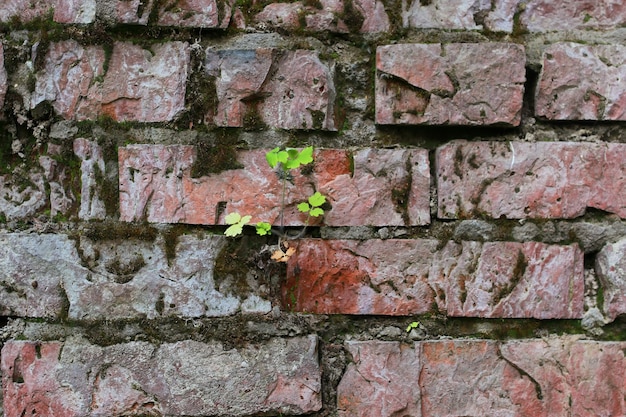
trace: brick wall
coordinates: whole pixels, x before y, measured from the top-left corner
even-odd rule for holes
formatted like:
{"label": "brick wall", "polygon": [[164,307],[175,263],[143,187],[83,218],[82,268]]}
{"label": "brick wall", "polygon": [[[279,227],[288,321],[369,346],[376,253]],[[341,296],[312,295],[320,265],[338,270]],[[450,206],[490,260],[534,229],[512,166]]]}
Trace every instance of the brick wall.
{"label": "brick wall", "polygon": [[[378,0],[270,2],[195,0],[9,0],[0,6],[0,320],[2,393],[0,407],[5,416],[245,416],[268,415],[361,416],[626,416],[626,100],[626,6],[614,1],[560,0]],[[226,215],[236,212],[298,234],[310,220],[295,207],[316,190],[326,196],[325,215],[289,243],[294,252],[285,263],[270,260],[279,238],[256,236],[251,226],[237,239],[224,236]],[[285,184],[264,157],[270,148],[315,146],[313,165],[293,171]]]}

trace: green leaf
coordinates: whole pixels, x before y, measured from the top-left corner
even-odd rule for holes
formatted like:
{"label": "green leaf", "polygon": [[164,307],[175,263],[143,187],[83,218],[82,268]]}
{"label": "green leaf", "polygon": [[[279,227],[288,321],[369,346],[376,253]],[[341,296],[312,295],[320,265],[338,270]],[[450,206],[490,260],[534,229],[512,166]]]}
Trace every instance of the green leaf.
{"label": "green leaf", "polygon": [[305,148],[298,154],[298,158],[297,158],[300,163],[300,164],[305,165],[311,163],[313,160],[313,148],[314,147],[310,146]]}
{"label": "green leaf", "polygon": [[277,153],[278,161],[283,164],[284,164],[288,162],[289,156],[287,152],[285,151],[280,151]]}
{"label": "green leaf", "polygon": [[324,210],[318,207],[317,207],[310,209],[309,215],[313,217],[318,217],[324,214]]}
{"label": "green leaf", "polygon": [[316,192],[308,198],[308,201],[310,205],[314,207],[318,207],[322,205],[326,202],[326,197],[320,193]]}
{"label": "green leaf", "polygon": [[256,231],[258,235],[263,236],[268,235],[271,231],[271,224],[266,222],[260,222],[256,224]]}
{"label": "green leaf", "polygon": [[266,153],[266,159],[268,163],[271,168],[275,168],[278,162],[278,153],[280,149],[280,148],[277,147]]}
{"label": "green leaf", "polygon": [[299,211],[304,213],[309,212],[311,208],[309,204],[305,202],[303,202],[299,204],[298,203],[297,207]]}
{"label": "green leaf", "polygon": [[225,230],[224,234],[227,236],[231,237],[235,237],[241,234],[242,233],[243,225],[239,223],[235,223],[230,226]]}
{"label": "green leaf", "polygon": [[252,216],[248,215],[247,215],[243,217],[242,217],[240,221],[239,222],[242,226],[246,224],[251,220]]}
{"label": "green leaf", "polygon": [[228,214],[225,218],[225,223],[229,225],[231,225],[239,223],[241,219],[241,215],[239,213],[235,212]]}

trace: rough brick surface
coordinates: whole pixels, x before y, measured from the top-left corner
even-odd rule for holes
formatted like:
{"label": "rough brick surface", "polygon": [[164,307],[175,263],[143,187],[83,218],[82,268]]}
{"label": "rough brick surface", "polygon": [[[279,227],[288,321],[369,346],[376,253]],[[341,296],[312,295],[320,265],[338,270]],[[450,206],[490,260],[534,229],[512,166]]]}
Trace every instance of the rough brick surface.
{"label": "rough brick surface", "polygon": [[67,314],[69,318],[90,320],[136,318],[226,316],[242,311],[249,313],[267,313],[271,308],[266,288],[262,288],[260,283],[216,282],[213,272],[215,261],[225,243],[224,236],[181,236],[176,246],[176,257],[168,262],[163,241],[151,242],[131,237],[122,241],[104,238],[97,241],[82,237],[77,244],[62,235],[2,234],[3,243],[0,259],[4,271],[0,276],[2,314],[29,317],[60,317]]}
{"label": "rough brick surface", "polygon": [[492,125],[496,124],[514,126],[520,124],[525,76],[525,63],[524,48],[518,45],[504,43],[454,44],[405,44],[378,46],[376,60],[376,122],[380,124],[479,125]]}
{"label": "rough brick surface", "polygon": [[231,7],[228,1],[218,2],[215,0],[169,0],[162,3],[159,10],[158,24],[164,26],[200,27],[201,28],[227,28],[229,23],[231,12]]}
{"label": "rough brick surface", "polygon": [[390,416],[399,414],[415,416],[421,416],[421,407],[419,370],[421,366],[419,349],[393,342],[358,342],[352,341],[346,343],[346,348],[352,356],[353,363],[349,364],[337,389],[337,407],[340,416]]}
{"label": "rough brick surface", "polygon": [[626,4],[619,1],[571,0],[566,0],[556,3],[550,0],[532,0],[525,3],[520,18],[521,26],[531,32],[565,31],[575,29],[612,29],[626,24]]}
{"label": "rough brick surface", "polygon": [[390,20],[383,2],[378,0],[354,0],[352,3],[353,7],[360,12],[363,17],[363,23],[360,29],[360,33],[372,33],[385,32],[390,29]]}
{"label": "rough brick surface", "polygon": [[287,309],[313,313],[404,315],[421,314],[435,310],[457,317],[540,318],[581,318],[583,311],[583,255],[576,245],[560,246],[531,242],[522,243],[504,242],[482,243],[478,242],[448,243],[439,250],[440,242],[433,240],[369,240],[365,241],[305,239],[293,244],[297,251],[288,262],[287,279],[283,285],[283,301]]}
{"label": "rough brick surface", "polygon": [[7,75],[4,64],[4,48],[2,42],[0,42],[0,110],[2,110],[4,105],[5,96],[7,91],[8,84],[7,83]]}
{"label": "rough brick surface", "polygon": [[146,50],[137,45],[120,42],[115,43],[108,65],[108,71],[104,74],[105,53],[103,48],[98,46],[83,47],[73,40],[52,43],[46,56],[44,70],[38,74],[36,87],[32,100],[33,107],[45,100],[51,101],[56,112],[65,118],[78,120],[95,119],[102,115],[106,115],[117,121],[125,121],[129,120],[147,122],[169,121],[184,109],[184,101],[189,55],[188,43],[174,42],[155,45]]}
{"label": "rough brick surface", "polygon": [[[425,2],[417,0],[412,0],[403,3],[402,17],[404,26],[412,28],[431,28],[454,29],[464,29],[471,30],[480,29],[482,26],[477,23],[475,17],[480,12],[485,13],[491,9],[492,2],[469,0],[456,1],[450,0],[437,0]],[[496,0],[495,4],[501,4],[503,1]]]}
{"label": "rough brick surface", "polygon": [[623,350],[626,346],[625,342],[598,342],[577,340],[574,336],[541,340],[527,340],[500,342],[480,340],[464,341],[457,340],[418,342],[412,347],[393,342],[350,342],[347,347],[355,362],[349,366],[338,388],[338,407],[340,416],[393,416],[400,412],[415,416],[484,416],[557,417],[591,415],[615,416],[624,414],[626,407],[624,402],[626,366]]}
{"label": "rough brick surface", "polygon": [[99,12],[99,16],[112,22],[127,23],[146,25],[154,5],[154,0],[112,0],[109,7],[103,2],[98,4],[105,6],[100,8]]}
{"label": "rough brick surface", "polygon": [[48,0],[9,0],[4,2],[0,8],[0,21],[4,22],[8,22],[14,19],[18,19],[22,22],[29,22],[35,19],[45,17],[51,8],[51,2]]}
{"label": "rough brick surface", "polygon": [[336,130],[334,109],[335,91],[332,68],[320,61],[316,52],[303,50],[289,51],[279,51],[268,47],[255,50],[207,50],[206,73],[215,79],[218,104],[214,114],[208,115],[208,119],[219,126],[239,127],[261,122],[269,126],[285,129],[313,129]]}
{"label": "rough brick surface", "polygon": [[476,142],[456,141],[437,149],[436,157],[438,190],[438,217],[443,218],[463,218],[475,215],[486,215],[493,218],[573,218],[583,215],[587,206],[617,214],[622,218],[626,217],[626,197],[623,192],[626,182],[626,145],[614,143],[599,144],[591,143],[544,142],[531,143],[519,142]]}
{"label": "rough brick surface", "polygon": [[626,314],[626,239],[621,239],[616,242],[605,245],[597,255],[595,269],[602,286],[604,303],[601,307],[609,320],[613,320],[619,315]]}
{"label": "rough brick surface", "polygon": [[106,211],[104,203],[100,197],[100,182],[107,175],[102,148],[95,142],[82,138],[73,141],[73,150],[75,154],[81,161],[81,184],[79,218],[85,220],[104,219],[106,216]]}
{"label": "rough brick surface", "polygon": [[626,77],[626,47],[618,45],[587,45],[572,43],[559,43],[549,46],[544,52],[540,77],[536,95],[535,115],[553,120],[626,120],[626,91],[623,81]]}
{"label": "rough brick surface", "polygon": [[83,0],[79,1],[71,0],[56,0],[54,11],[54,20],[59,23],[82,24],[92,23],[95,21],[96,13],[96,0]]}
{"label": "rough brick surface", "polygon": [[[191,178],[191,167],[195,159],[195,148],[191,146],[133,145],[119,149],[120,173],[120,218],[125,221],[146,220],[150,222],[202,224],[224,224],[224,216],[232,212],[252,216],[251,223],[262,221],[279,224],[282,185],[277,175],[267,164],[264,151],[259,150],[239,152],[237,158],[243,169],[233,169],[197,178]],[[407,150],[365,149],[353,152],[330,150],[316,150],[313,173],[309,174],[294,173],[293,182],[287,182],[284,225],[303,225],[307,216],[298,212],[296,206],[316,190],[326,195],[332,208],[324,215],[324,224],[332,226],[365,225],[420,225],[429,223],[429,166],[427,152],[419,149]]]}
{"label": "rough brick surface", "polygon": [[321,375],[317,358],[317,337],[310,336],[290,339],[273,339],[259,345],[227,349],[217,342],[205,343],[188,340],[156,346],[146,342],[133,342],[105,347],[94,345],[78,338],[71,338],[64,342],[50,342],[10,341],[2,349],[2,378],[6,417],[37,415],[53,417],[88,416],[166,415],[173,416],[238,416],[266,413],[304,414],[318,410],[321,406]]}
{"label": "rough brick surface", "polygon": [[10,316],[50,318],[59,317],[66,307],[66,299],[62,287],[64,277],[72,276],[76,270],[74,264],[78,261],[76,257],[73,242],[59,235],[13,234],[0,234],[0,305],[0,314]]}
{"label": "rough brick surface", "polygon": [[47,147],[47,152],[39,156],[30,167],[18,166],[9,174],[0,175],[0,213],[8,220],[29,218],[45,210],[49,211],[49,215],[53,217],[60,214],[66,216],[72,212],[76,203],[76,197],[72,190],[72,180],[69,168],[59,161],[60,156],[63,151],[61,146],[50,143]]}

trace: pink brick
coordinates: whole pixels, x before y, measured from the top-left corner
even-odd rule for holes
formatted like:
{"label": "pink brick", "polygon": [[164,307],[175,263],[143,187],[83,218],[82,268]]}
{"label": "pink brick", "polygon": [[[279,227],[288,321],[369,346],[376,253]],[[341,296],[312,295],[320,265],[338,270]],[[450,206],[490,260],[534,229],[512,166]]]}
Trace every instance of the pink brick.
{"label": "pink brick", "polygon": [[557,3],[551,0],[533,0],[525,2],[520,16],[521,26],[531,32],[541,32],[564,31],[579,29],[614,29],[626,24],[626,3],[619,1],[573,0],[563,0]]}
{"label": "pink brick", "polygon": [[609,320],[613,321],[617,316],[626,314],[626,239],[622,239],[616,242],[606,244],[596,256],[596,263],[595,267],[597,276],[602,286],[601,290],[603,294],[604,304],[598,307],[603,309]]}
{"label": "pink brick", "polygon": [[572,43],[558,43],[548,47],[543,54],[543,63],[536,95],[535,115],[553,120],[609,120],[622,121],[626,120],[626,88],[623,81],[626,77],[626,47],[619,45],[587,45]]}
{"label": "pink brick", "polygon": [[2,42],[0,42],[0,110],[2,110],[4,105],[5,97],[7,90],[8,86],[7,81],[7,75],[6,70],[4,64],[4,48]]}
{"label": "pink brick", "polygon": [[[146,221],[163,223],[224,224],[224,216],[232,212],[252,216],[251,223],[263,221],[279,224],[282,185],[277,175],[267,164],[264,151],[259,150],[238,152],[237,160],[245,168],[229,170],[197,178],[191,178],[191,168],[196,156],[193,146],[132,145],[119,149],[120,179],[120,218],[124,221]],[[298,212],[296,206],[316,190],[326,195],[332,208],[324,216],[323,223],[330,226],[371,225],[421,225],[429,223],[429,167],[427,151],[418,149],[402,150],[366,149],[353,152],[329,149],[316,151],[313,172],[309,174],[294,173],[294,181],[286,184],[285,225],[303,225],[307,216]]]}
{"label": "pink brick", "polygon": [[160,4],[157,25],[168,26],[196,27],[207,28],[226,28],[229,24],[231,13],[231,5],[229,1],[203,0],[169,0]]}
{"label": "pink brick", "polygon": [[104,72],[105,53],[102,47],[96,46],[83,47],[73,40],[52,43],[46,56],[44,70],[37,74],[36,88],[32,98],[32,107],[43,101],[51,101],[55,111],[66,119],[77,120],[95,119],[102,115],[107,115],[118,121],[125,121],[129,120],[147,122],[169,121],[184,109],[184,102],[189,56],[189,47],[187,43],[173,42],[155,45],[148,51],[130,43],[115,43],[106,74]]}
{"label": "pink brick", "polygon": [[360,30],[361,33],[372,33],[387,32],[391,29],[390,20],[382,1],[376,0],[355,0],[351,3],[355,9],[360,12],[364,20]]}
{"label": "pink brick", "polygon": [[260,344],[226,350],[219,342],[204,343],[188,340],[156,346],[146,342],[133,342],[105,347],[94,345],[79,338],[70,338],[64,342],[8,341],[2,349],[2,373],[4,408],[6,417],[33,415],[50,417],[89,416],[167,415],[172,416],[240,416],[256,414],[304,414],[321,409],[321,374],[317,357],[317,337],[310,336],[288,339],[272,339]]}
{"label": "pink brick", "polygon": [[268,48],[262,48],[255,50],[231,50],[207,51],[206,67],[208,75],[215,78],[218,103],[214,113],[208,115],[208,119],[218,126],[239,127],[245,126],[247,117],[255,118],[269,126],[284,129],[313,129],[336,130],[334,106],[335,96],[334,75],[329,66],[321,61],[316,52],[303,50],[283,52]]}
{"label": "pink brick", "polygon": [[403,44],[382,46],[377,48],[376,69],[376,124],[479,125],[496,125],[516,126],[520,123],[525,79],[525,58],[524,49],[521,45],[502,43],[458,44]]}
{"label": "pink brick", "polygon": [[445,219],[464,218],[478,215],[499,218],[521,219],[526,218],[573,218],[583,215],[587,207],[591,207],[626,217],[626,195],[622,192],[626,186],[626,145],[617,143],[517,142],[477,142],[455,141],[437,149],[436,157],[438,192],[438,216]]}
{"label": "pink brick", "polygon": [[[433,0],[429,1],[411,0],[403,3],[402,12],[403,26],[410,28],[420,28],[459,29],[474,30],[482,28],[476,21],[475,15],[481,12],[485,15],[493,6],[494,2],[477,2],[474,0]],[[499,5],[502,1],[496,0],[494,5]]]}
{"label": "pink brick", "polygon": [[626,412],[624,397],[625,392],[626,362],[623,351],[626,347],[625,342],[600,342],[579,340],[575,337],[553,338],[504,342],[480,340],[450,340],[419,342],[410,347],[394,342],[379,342],[375,341],[349,342],[346,347],[353,356],[354,362],[348,366],[338,390],[338,408],[340,417],[364,416],[373,417],[395,416],[400,412],[416,417],[437,416],[517,416],[521,417],[620,416]]}
{"label": "pink brick", "polygon": [[148,20],[154,6],[154,0],[117,0],[113,3],[115,7],[111,10],[108,10],[113,14],[109,19],[115,22],[122,23],[129,23],[145,25],[148,23]]}
{"label": "pink brick", "polygon": [[35,19],[41,18],[41,19],[45,18],[54,7],[57,0],[52,1],[46,0],[9,0],[3,2],[2,7],[0,7],[0,21],[4,22],[8,22],[15,18],[22,22],[29,22]]}
{"label": "pink brick", "polygon": [[96,13],[96,0],[56,0],[56,3],[54,11],[54,22],[72,24],[83,24],[92,23],[95,21]]}
{"label": "pink brick", "polygon": [[254,17],[254,21],[258,27],[264,28],[268,26],[285,30],[292,31],[300,29],[306,29],[307,31],[316,32],[328,31],[338,33],[346,33],[350,31],[342,19],[344,12],[344,6],[343,1],[331,0],[321,0],[317,5],[313,6],[308,3],[300,1],[290,2],[276,2],[267,4],[261,12],[257,13]]}
{"label": "pink brick", "polygon": [[282,292],[285,308],[295,311],[322,314],[351,314],[410,315],[439,312],[458,317],[563,319],[580,318],[583,312],[583,255],[576,245],[564,246],[548,245],[535,242],[520,243],[508,242],[482,243],[478,242],[448,243],[439,250],[440,242],[433,240],[337,240],[301,239],[291,245],[297,250],[287,264],[287,279],[283,285]]}
{"label": "pink brick", "polygon": [[421,369],[420,350],[394,342],[359,342],[354,341],[346,343],[346,347],[351,355],[354,362],[349,364],[337,389],[337,403],[338,415],[342,417],[355,416],[371,417],[400,415],[421,416],[419,368]]}

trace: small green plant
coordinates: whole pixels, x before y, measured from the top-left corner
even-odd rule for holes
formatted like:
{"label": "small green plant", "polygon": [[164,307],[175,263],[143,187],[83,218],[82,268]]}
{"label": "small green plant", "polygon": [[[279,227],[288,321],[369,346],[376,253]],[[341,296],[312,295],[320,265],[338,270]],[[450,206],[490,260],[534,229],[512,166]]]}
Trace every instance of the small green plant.
{"label": "small green plant", "polygon": [[[263,236],[273,233],[279,235],[279,248],[271,259],[286,262],[296,249],[281,241],[286,238],[294,239],[303,235],[311,218],[318,218],[324,215],[323,206],[326,202],[326,197],[317,191],[305,201],[297,205],[299,211],[308,215],[303,229],[295,236],[288,237],[284,231],[284,212],[285,206],[286,184],[292,177],[290,171],[304,166],[313,162],[313,147],[309,146],[300,150],[292,148],[282,149],[278,147],[273,149],[266,153],[266,159],[269,166],[273,169],[277,169],[277,174],[281,180],[282,187],[281,194],[280,227],[278,231],[273,230],[271,224],[266,222],[260,222],[255,225],[256,233]],[[234,211],[225,217],[225,223],[230,226],[224,232],[226,236],[235,237],[243,233],[243,227],[251,221],[251,215],[242,215]]]}
{"label": "small green plant", "polygon": [[420,323],[419,321],[413,321],[407,326],[406,331],[407,333],[412,332],[410,331],[419,327]]}

